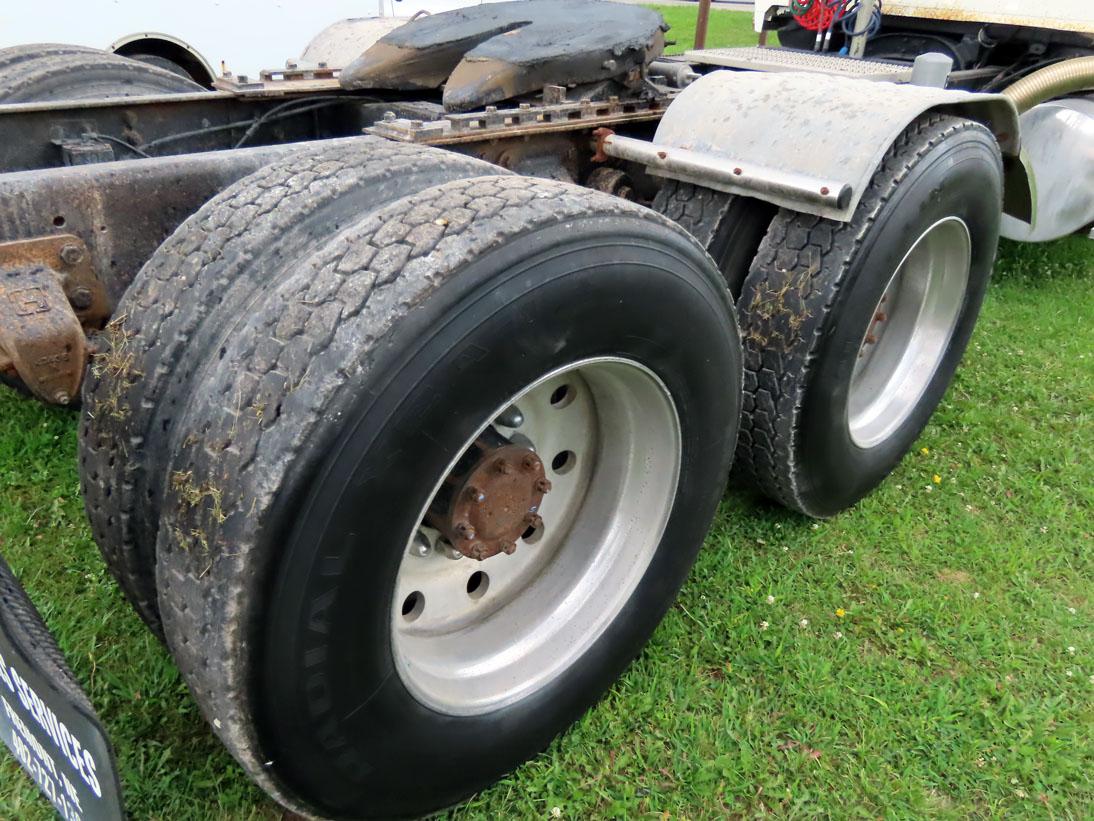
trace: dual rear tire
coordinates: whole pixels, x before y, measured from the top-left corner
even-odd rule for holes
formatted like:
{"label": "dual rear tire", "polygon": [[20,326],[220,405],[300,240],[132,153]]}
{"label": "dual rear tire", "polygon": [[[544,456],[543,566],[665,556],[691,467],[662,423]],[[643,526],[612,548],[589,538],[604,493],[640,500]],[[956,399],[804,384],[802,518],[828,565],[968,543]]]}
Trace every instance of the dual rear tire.
{"label": "dual rear tire", "polygon": [[56,44],[35,44],[0,49],[0,104],[36,102],[66,101],[204,91],[203,87],[178,73],[144,62],[119,56],[105,51],[80,46]]}
{"label": "dual rear tire", "polygon": [[789,508],[814,517],[828,517],[855,504],[880,484],[914,443],[950,384],[976,322],[996,254],[1002,205],[1002,165],[998,144],[988,128],[967,120],[929,113],[909,126],[886,155],[850,221],[844,223],[783,209],[775,212],[763,203],[688,185],[669,183],[654,204],[656,209],[678,220],[708,247],[735,297],[745,356],[744,406],[734,470],[744,483]]}
{"label": "dual rear tire", "polygon": [[[615,198],[563,184],[507,176],[494,167],[439,151],[364,139],[258,172],[220,195],[180,228],[143,270],[122,303],[86,384],[81,450],[85,493],[96,537],[131,598],[163,633],[202,710],[226,745],[256,780],[285,805],[302,812],[345,817],[420,815],[458,802],[533,755],[598,699],[646,642],[683,582],[718,504],[733,451],[740,408],[741,353],[730,300],[709,258],[695,240],[669,221]],[[456,549],[463,542],[435,516],[437,500],[484,440],[543,460],[548,484],[507,552],[477,561]]]}

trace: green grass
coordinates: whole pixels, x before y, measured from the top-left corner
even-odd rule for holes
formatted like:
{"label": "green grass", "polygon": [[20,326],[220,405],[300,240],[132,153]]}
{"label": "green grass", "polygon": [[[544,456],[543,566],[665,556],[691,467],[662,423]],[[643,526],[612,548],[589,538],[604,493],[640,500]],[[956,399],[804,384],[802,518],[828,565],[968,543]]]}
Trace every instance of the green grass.
{"label": "green grass", "polygon": [[[728,491],[696,569],[648,648],[602,702],[536,759],[454,812],[457,818],[548,818],[555,806],[565,818],[757,816],[887,817],[938,816],[1088,817],[1094,804],[1094,564],[1090,552],[1094,521],[1094,243],[1076,239],[1043,246],[1004,245],[976,335],[953,387],[914,451],[870,499],[830,521],[816,524],[771,506],[738,488]],[[279,818],[280,811],[249,782],[206,728],[170,659],[130,610],[105,570],[86,526],[77,488],[75,417],[0,392],[0,547],[42,611],[117,745],[130,813],[138,819]],[[8,755],[0,759],[0,818],[48,819],[53,815]]]}
{"label": "green grass", "polygon": [[[751,14],[739,12],[713,10],[709,19],[707,45],[711,47],[730,45],[754,45],[757,41],[757,35],[754,31]],[[649,6],[660,12],[671,27],[665,38],[672,43],[666,49],[666,54],[678,54],[693,48],[697,15],[697,5],[687,7],[660,5]]]}

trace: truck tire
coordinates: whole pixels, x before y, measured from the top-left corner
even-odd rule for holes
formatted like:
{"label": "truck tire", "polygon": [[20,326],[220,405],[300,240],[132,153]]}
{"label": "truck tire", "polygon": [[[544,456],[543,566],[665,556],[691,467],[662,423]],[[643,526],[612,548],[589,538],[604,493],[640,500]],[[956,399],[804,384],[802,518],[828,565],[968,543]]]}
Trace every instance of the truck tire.
{"label": "truck tire", "polygon": [[666,180],[652,202],[652,209],[675,221],[704,245],[717,264],[734,299],[738,298],[756,252],[777,211],[777,207],[763,201],[713,190],[705,187],[673,180]]}
{"label": "truck tire", "polygon": [[269,166],[227,188],[179,227],[142,269],[119,303],[114,320],[96,341],[97,350],[83,388],[84,415],[80,438],[81,485],[92,532],[110,569],[136,610],[155,632],[161,633],[155,585],[155,546],[166,464],[176,434],[175,421],[205,369],[220,367],[220,361],[208,353],[222,349],[230,321],[249,309],[267,280],[296,265],[341,226],[407,194],[450,179],[505,172],[487,163],[436,149],[423,150],[375,137],[359,137],[324,146]]}
{"label": "truck tire", "polygon": [[1002,204],[1001,153],[991,132],[980,124],[948,116],[926,115],[909,126],[888,152],[850,222],[842,223],[784,210],[775,218],[744,284],[738,307],[745,352],[745,401],[736,468],[766,495],[790,508],[815,517],[828,517],[860,500],[889,474],[914,442],[947,389],[972,333],[996,255]]}
{"label": "truck tire", "polygon": [[343,818],[418,816],[453,805],[538,752],[597,700],[645,644],[688,572],[722,495],[739,419],[740,346],[728,295],[703,249],[681,229],[647,209],[572,185],[505,175],[448,181],[350,221],[294,265],[263,274],[268,285],[248,310],[226,318],[224,349],[205,353],[218,363],[192,385],[169,462],[157,544],[158,597],[168,644],[204,714],[231,752],[269,793],[296,812]]}
{"label": "truck tire", "polygon": [[95,49],[59,44],[37,44],[0,49],[0,103],[41,102],[205,91],[203,87],[188,79],[148,64]]}

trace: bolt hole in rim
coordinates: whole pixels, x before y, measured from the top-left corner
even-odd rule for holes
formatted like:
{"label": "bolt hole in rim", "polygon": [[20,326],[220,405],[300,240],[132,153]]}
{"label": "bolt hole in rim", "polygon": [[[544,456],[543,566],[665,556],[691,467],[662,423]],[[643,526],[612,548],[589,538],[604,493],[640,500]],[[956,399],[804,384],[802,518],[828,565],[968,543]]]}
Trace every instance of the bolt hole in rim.
{"label": "bolt hole in rim", "polygon": [[887,439],[910,417],[927,389],[947,351],[962,310],[971,266],[971,237],[966,223],[958,217],[947,217],[928,228],[911,247],[889,281],[868,323],[851,376],[848,403],[848,427],[853,442],[862,449],[873,447]]}
{"label": "bolt hole in rim", "polygon": [[[468,558],[452,560],[437,532],[425,524],[429,500],[422,508],[419,524],[410,534],[396,578],[391,628],[394,663],[405,686],[423,704],[444,714],[477,715],[514,703],[549,684],[582,656],[618,615],[638,585],[658,547],[672,509],[680,471],[681,437],[679,420],[669,392],[654,372],[632,360],[606,357],[578,361],[539,378],[484,417],[483,424],[458,452],[462,454],[490,425],[512,441],[527,441],[540,455],[568,454],[561,471],[547,470],[554,488],[542,498],[542,524],[525,532],[514,554],[501,553],[480,563]],[[518,433],[495,422],[501,412],[515,404],[523,415]],[[437,548],[424,557],[415,550],[423,533]],[[431,498],[458,463],[458,456],[437,480]],[[403,614],[408,598],[415,595],[411,619]]]}

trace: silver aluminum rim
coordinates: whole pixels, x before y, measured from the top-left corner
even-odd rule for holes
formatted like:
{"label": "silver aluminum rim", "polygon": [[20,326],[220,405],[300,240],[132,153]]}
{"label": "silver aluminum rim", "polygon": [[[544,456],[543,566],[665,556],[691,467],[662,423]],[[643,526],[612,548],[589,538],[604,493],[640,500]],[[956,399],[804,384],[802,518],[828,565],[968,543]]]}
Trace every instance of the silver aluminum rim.
{"label": "silver aluminum rim", "polygon": [[[537,379],[493,412],[459,452],[466,450],[491,423],[506,437],[534,448],[544,462],[553,487],[541,505],[542,529],[521,539],[513,555],[500,554],[481,562],[460,556],[424,523],[427,504],[410,536],[397,574],[391,617],[394,663],[403,682],[421,704],[451,715],[476,715],[511,704],[544,687],[576,662],[616,619],[642,578],[659,545],[673,505],[680,470],[681,440],[679,420],[671,396],[661,380],[641,363],[618,358],[596,358],[576,362]],[[519,427],[505,427],[494,421],[514,405],[524,417]],[[457,456],[434,487],[434,494],[458,460]]]}
{"label": "silver aluminum rim", "polygon": [[911,415],[924,394],[947,351],[963,305],[971,264],[971,237],[966,223],[958,217],[949,217],[934,224],[917,239],[895,271],[873,313],[851,375],[848,403],[848,422],[851,439],[860,448],[872,448],[889,438]]}

